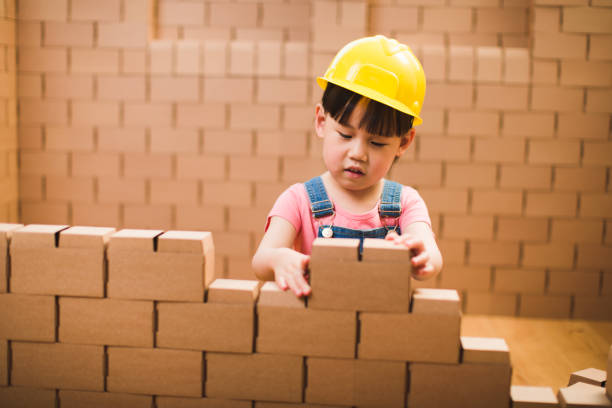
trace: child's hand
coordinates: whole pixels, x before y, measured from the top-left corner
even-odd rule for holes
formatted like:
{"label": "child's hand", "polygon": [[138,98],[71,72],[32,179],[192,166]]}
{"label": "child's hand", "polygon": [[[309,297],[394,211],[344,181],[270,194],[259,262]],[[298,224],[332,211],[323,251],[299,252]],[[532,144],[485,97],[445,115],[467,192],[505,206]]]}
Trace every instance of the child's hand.
{"label": "child's hand", "polygon": [[309,296],[311,289],[304,276],[310,257],[293,250],[287,249],[287,251],[283,251],[281,255],[275,260],[274,271],[275,280],[280,289],[284,290],[291,289],[298,297],[303,296]]}
{"label": "child's hand", "polygon": [[391,232],[384,238],[387,240],[391,240],[398,244],[404,245],[409,248],[410,248],[412,256],[411,260],[412,266],[412,273],[415,279],[420,280],[424,280],[430,277],[436,271],[431,261],[429,253],[426,250],[423,240],[409,235],[399,235],[395,232]]}

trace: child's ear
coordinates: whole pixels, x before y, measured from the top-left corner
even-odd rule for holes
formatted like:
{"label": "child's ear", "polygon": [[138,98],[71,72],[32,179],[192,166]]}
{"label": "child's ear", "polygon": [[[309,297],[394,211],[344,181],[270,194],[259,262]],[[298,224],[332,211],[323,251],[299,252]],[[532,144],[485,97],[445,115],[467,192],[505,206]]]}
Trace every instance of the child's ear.
{"label": "child's ear", "polygon": [[401,136],[401,140],[396,155],[396,157],[399,157],[403,155],[413,141],[416,133],[414,128],[411,128],[405,135]]}
{"label": "child's ear", "polygon": [[315,131],[316,133],[319,138],[323,138],[324,136],[324,129],[326,116],[325,111],[321,103],[317,103],[315,107]]}

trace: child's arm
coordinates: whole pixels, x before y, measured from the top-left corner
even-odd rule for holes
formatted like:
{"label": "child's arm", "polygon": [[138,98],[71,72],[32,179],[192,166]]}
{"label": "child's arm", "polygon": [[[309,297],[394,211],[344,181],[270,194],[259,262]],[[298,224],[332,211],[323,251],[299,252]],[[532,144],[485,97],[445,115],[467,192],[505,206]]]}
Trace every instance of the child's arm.
{"label": "child's arm", "polygon": [[424,222],[415,222],[408,225],[406,229],[402,231],[402,236],[395,233],[391,233],[387,235],[386,239],[393,240],[397,243],[401,243],[412,249],[413,253],[412,262],[413,272],[413,277],[418,280],[426,280],[438,274],[442,268],[443,262],[441,254],[430,226]]}
{"label": "child's arm", "polygon": [[252,260],[252,266],[258,279],[263,280],[275,280],[278,285],[282,290],[291,289],[297,296],[310,295],[310,287],[303,276],[310,257],[300,253],[290,248],[293,244],[296,237],[296,231],[293,225],[288,221],[281,217],[273,216],[270,220],[267,230]]}

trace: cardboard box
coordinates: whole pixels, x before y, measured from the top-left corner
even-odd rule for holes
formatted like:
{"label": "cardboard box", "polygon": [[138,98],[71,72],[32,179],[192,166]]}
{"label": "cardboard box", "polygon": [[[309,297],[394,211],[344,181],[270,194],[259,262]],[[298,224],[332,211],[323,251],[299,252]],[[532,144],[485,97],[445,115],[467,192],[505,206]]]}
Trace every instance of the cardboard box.
{"label": "cardboard box", "polygon": [[[607,377],[608,379],[612,379],[612,345],[611,345],[608,356],[607,371]],[[609,398],[612,399],[612,380],[607,380],[606,383],[606,391]]]}
{"label": "cardboard box", "polygon": [[11,385],[22,386],[68,389],[90,391],[104,391],[104,347],[99,346],[50,343],[33,343],[11,342],[12,360]]}
{"label": "cardboard box", "polygon": [[253,352],[254,342],[254,306],[249,304],[199,303],[186,303],[160,302],[157,306],[158,314],[157,347],[166,348],[249,353]]}
{"label": "cardboard box", "polygon": [[108,299],[96,299],[59,297],[59,341],[63,343],[88,344],[145,347],[153,347],[153,302],[143,301]]}
{"label": "cardboard box", "polygon": [[361,313],[359,317],[360,323],[360,335],[358,347],[358,359],[386,360],[435,363],[458,363],[459,357],[460,315],[436,315],[413,313],[398,314],[394,313]]}
{"label": "cardboard box", "polygon": [[316,404],[310,404],[306,403],[302,404],[284,403],[272,402],[261,402],[255,401],[254,408],[342,408],[339,406],[322,405]]}
{"label": "cardboard box", "polygon": [[346,406],[373,407],[379,408],[386,407],[401,407],[405,406],[407,363],[371,361],[349,359],[337,359],[307,358],[306,363],[308,376],[305,394],[305,401],[309,403],[328,404]]}
{"label": "cardboard box", "polygon": [[363,243],[363,247],[361,259],[364,262],[373,262],[377,263],[381,262],[398,263],[405,264],[409,269],[411,266],[411,250],[404,245],[397,244],[392,241],[389,241],[380,239],[366,238]]}
{"label": "cardboard box", "polygon": [[579,382],[568,387],[559,389],[558,396],[561,407],[612,407],[612,400],[609,399],[606,394],[606,390],[602,387]]}
{"label": "cardboard box", "polygon": [[137,395],[105,392],[93,392],[64,390],[59,390],[59,399],[61,408],[81,408],[85,407],[108,408],[149,408],[153,405],[152,396]]}
{"label": "cardboard box", "polygon": [[303,357],[294,356],[267,354],[240,354],[218,353],[206,353],[206,369],[207,375],[205,389],[205,395],[212,398],[229,399],[241,399],[286,402],[301,402],[304,379]]}
{"label": "cardboard box", "polygon": [[416,288],[412,295],[411,313],[436,314],[441,314],[456,315],[461,313],[461,304],[458,292],[456,290],[424,288]]}
{"label": "cardboard box", "polygon": [[156,398],[156,407],[159,408],[252,408],[252,401],[227,400],[204,398],[190,398],[168,397],[163,397],[161,396]]}
{"label": "cardboard box", "polygon": [[606,371],[594,368],[588,368],[583,370],[577,371],[571,374],[569,380],[568,387],[578,382],[595,385],[602,387],[606,385],[606,377],[607,379]]}
{"label": "cardboard box", "polygon": [[0,406],[8,408],[36,407],[37,408],[56,408],[56,390],[14,386],[9,387],[0,387]]}
{"label": "cardboard box", "polygon": [[107,348],[108,360],[107,390],[114,393],[147,394],[195,397],[201,397],[203,385],[203,353],[194,351],[111,347]]}
{"label": "cardboard box", "polygon": [[257,299],[262,282],[253,280],[218,279],[215,279],[208,288],[207,295],[207,303],[214,303],[239,304],[248,304],[253,305]]}
{"label": "cardboard box", "polygon": [[13,231],[22,228],[23,224],[0,223],[0,293],[6,293],[8,289],[9,258],[9,245],[12,234]]}
{"label": "cardboard box", "polygon": [[503,338],[463,337],[460,337],[463,363],[485,363],[510,364],[510,354],[508,346],[506,342]]}
{"label": "cardboard box", "polygon": [[105,249],[108,238],[115,228],[89,227],[72,227],[67,229],[63,226],[39,225],[32,224],[13,232],[10,249],[11,259],[11,293],[63,295],[98,297],[104,297]]}
{"label": "cardboard box", "polygon": [[326,238],[316,238],[313,242],[311,255],[311,259],[315,259],[321,261],[327,260],[338,261],[358,261],[360,257],[359,250],[359,239],[348,239]]}
{"label": "cardboard box", "polygon": [[511,386],[510,392],[512,408],[528,408],[539,407],[537,408],[555,407],[559,406],[558,400],[551,387],[518,386]]}
{"label": "cardboard box", "polygon": [[205,289],[214,277],[214,246],[210,232],[190,232],[170,231],[163,233],[157,230],[137,230],[125,229],[113,234],[110,238],[108,249],[109,276],[108,285],[108,297],[113,298],[203,302]]}
{"label": "cardboard box", "polygon": [[310,263],[310,281],[312,293],[308,299],[308,308],[323,310],[335,310],[377,312],[408,312],[410,305],[410,269],[403,264],[348,261],[324,260],[312,256]]}
{"label": "cardboard box", "polygon": [[53,342],[56,338],[56,309],[55,298],[51,296],[28,295],[12,294],[0,294],[0,338],[15,340],[40,341]]}
{"label": "cardboard box", "polygon": [[447,407],[462,408],[477,408],[508,407],[511,373],[511,366],[503,364],[488,364],[476,363],[454,364],[435,364],[415,363],[410,365],[410,380],[408,402],[408,407],[431,408]]}
{"label": "cardboard box", "polygon": [[0,340],[0,386],[8,386],[8,369],[9,371],[8,362],[8,342],[5,340]]}
{"label": "cardboard box", "polygon": [[304,356],[340,357],[351,358],[355,356],[356,348],[357,322],[357,312],[345,311],[331,311],[306,309],[303,302],[295,296],[293,292],[280,290],[275,282],[267,282],[262,288],[257,308],[258,328],[258,333],[256,341],[256,352],[266,353],[290,354]]}

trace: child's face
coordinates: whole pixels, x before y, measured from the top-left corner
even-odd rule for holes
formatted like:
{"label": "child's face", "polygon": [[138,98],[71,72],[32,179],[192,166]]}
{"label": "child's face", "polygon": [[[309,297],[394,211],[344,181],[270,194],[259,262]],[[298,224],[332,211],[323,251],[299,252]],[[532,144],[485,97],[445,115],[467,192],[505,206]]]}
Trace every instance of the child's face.
{"label": "child's face", "polygon": [[345,189],[355,191],[368,189],[376,185],[388,172],[395,158],[401,156],[406,150],[412,141],[415,133],[413,129],[401,137],[388,137],[370,134],[358,127],[367,106],[362,100],[354,109],[347,126],[341,124],[326,113],[321,105],[317,105],[315,115],[315,129],[318,137],[323,138],[323,156],[325,164],[335,181]]}

